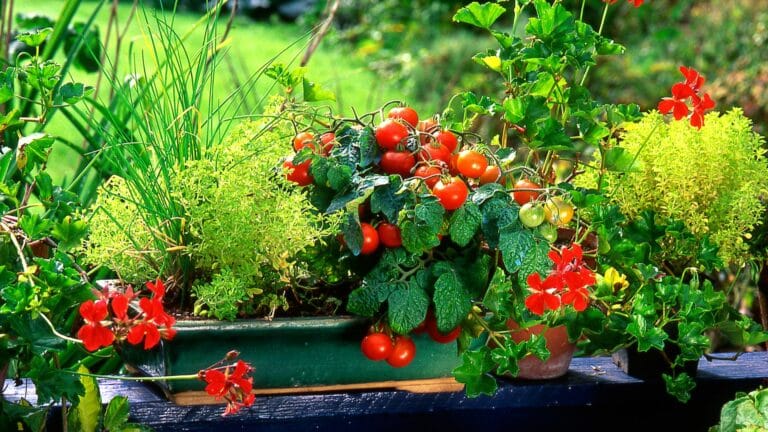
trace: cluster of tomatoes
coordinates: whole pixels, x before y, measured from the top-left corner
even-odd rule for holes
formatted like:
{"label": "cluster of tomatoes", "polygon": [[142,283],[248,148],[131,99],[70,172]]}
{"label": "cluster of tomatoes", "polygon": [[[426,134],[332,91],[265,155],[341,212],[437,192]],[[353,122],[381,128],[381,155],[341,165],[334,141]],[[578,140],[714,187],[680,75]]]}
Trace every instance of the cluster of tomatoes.
{"label": "cluster of tomatoes", "polygon": [[[299,164],[294,164],[291,158],[282,163],[286,170],[286,178],[300,186],[307,186],[313,183],[314,180],[310,172],[311,158]],[[297,134],[293,140],[293,149],[297,152],[308,146],[312,151],[317,151],[315,136],[312,132],[306,131]],[[319,152],[324,156],[328,156],[336,141],[336,137],[334,132],[326,132],[319,136]]]}
{"label": "cluster of tomatoes", "polygon": [[[385,360],[391,366],[397,368],[405,367],[412,362],[416,354],[416,347],[412,338],[404,335],[396,335],[394,338],[386,332],[377,330],[373,330],[367,335],[363,339],[361,343],[361,351],[367,358],[373,361],[380,361]],[[459,336],[462,328],[458,326],[448,333],[443,333],[439,331],[434,314],[430,311],[427,315],[426,319],[412,332],[416,334],[427,332],[434,341],[441,343],[450,343],[456,340]]]}

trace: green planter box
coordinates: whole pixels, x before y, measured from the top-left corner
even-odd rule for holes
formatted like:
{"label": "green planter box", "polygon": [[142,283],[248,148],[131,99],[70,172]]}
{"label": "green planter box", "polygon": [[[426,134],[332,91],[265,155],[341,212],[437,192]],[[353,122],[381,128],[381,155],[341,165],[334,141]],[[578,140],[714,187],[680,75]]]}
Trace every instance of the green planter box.
{"label": "green planter box", "polygon": [[[230,350],[240,351],[240,357],[254,365],[254,387],[260,389],[339,385],[404,380],[450,377],[452,369],[459,365],[456,343],[440,344],[433,341],[426,335],[415,335],[414,340],[417,351],[413,363],[401,369],[392,368],[385,362],[373,362],[364,357],[360,350],[360,343],[370,324],[367,320],[349,317],[324,317],[265,320],[244,320],[232,322],[206,321],[179,321],[175,327],[178,333],[171,342],[164,341],[153,350],[127,349],[122,353],[126,364],[146,375],[159,376],[194,374],[220,360]],[[204,390],[204,382],[190,380],[186,381],[167,381],[162,384],[165,390],[171,393]]]}

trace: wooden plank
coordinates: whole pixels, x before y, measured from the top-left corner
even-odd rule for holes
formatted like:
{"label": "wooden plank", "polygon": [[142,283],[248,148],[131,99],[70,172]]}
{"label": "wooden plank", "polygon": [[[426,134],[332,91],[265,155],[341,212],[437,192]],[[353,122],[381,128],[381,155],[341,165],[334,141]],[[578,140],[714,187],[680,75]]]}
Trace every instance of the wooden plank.
{"label": "wooden plank", "polygon": [[[457,392],[463,390],[464,385],[457,382],[452,378],[437,378],[435,379],[388,381],[324,386],[298,387],[263,389],[254,389],[253,393],[258,396],[277,395],[288,395],[330,393],[357,391],[380,390],[386,389],[403,391],[415,393]],[[217,404],[224,403],[209,395],[204,391],[187,391],[170,395],[169,397],[176,405],[196,405]]]}
{"label": "wooden plank", "polygon": [[[437,429],[441,432],[455,430],[510,431],[536,431],[561,430],[566,427],[572,430],[606,431],[659,430],[704,431],[716,423],[720,407],[738,391],[749,391],[768,383],[768,353],[748,353],[734,362],[701,360],[697,379],[698,386],[688,404],[681,404],[668,397],[661,382],[646,382],[626,376],[606,358],[576,358],[566,377],[549,381],[525,381],[501,380],[497,395],[469,399],[461,392],[417,393],[392,389],[375,389],[340,391],[326,393],[259,396],[253,406],[234,416],[222,417],[222,405],[175,405],[163,399],[152,387],[134,382],[100,381],[104,401],[119,393],[131,400],[131,419],[154,428],[157,432],[172,431],[200,432],[214,430],[218,432],[256,430],[261,432],[322,431],[379,431]],[[25,392],[34,400],[33,386],[19,387],[6,387],[5,397],[15,401]],[[54,409],[50,421],[57,422],[58,414]]]}

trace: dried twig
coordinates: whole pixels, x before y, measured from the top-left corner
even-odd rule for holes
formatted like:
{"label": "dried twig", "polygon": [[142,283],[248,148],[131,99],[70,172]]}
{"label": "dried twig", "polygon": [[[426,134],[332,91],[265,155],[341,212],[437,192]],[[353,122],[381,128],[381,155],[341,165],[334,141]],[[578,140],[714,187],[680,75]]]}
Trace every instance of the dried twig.
{"label": "dried twig", "polygon": [[321,41],[328,32],[338,10],[340,0],[329,0],[326,17],[322,24],[318,28],[311,41],[301,61],[300,66],[306,66],[308,63],[311,57],[319,45]]}

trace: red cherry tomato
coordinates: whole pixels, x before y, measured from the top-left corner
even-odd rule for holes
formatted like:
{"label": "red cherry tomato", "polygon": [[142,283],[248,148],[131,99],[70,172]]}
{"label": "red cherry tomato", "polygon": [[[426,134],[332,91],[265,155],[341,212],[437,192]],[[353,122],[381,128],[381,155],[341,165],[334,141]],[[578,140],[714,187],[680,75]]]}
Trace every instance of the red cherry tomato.
{"label": "red cherry tomato", "polygon": [[322,152],[325,156],[329,155],[335,143],[335,133],[331,132],[326,132],[320,136],[320,141],[322,145]]}
{"label": "red cherry tomato", "polygon": [[314,139],[314,135],[310,132],[301,132],[295,136],[293,142],[293,149],[298,152],[305,147],[308,147],[314,151],[315,149]]}
{"label": "red cherry tomato", "polygon": [[392,174],[398,174],[404,177],[410,177],[412,168],[414,167],[416,162],[414,157],[409,151],[387,151],[381,156],[380,166],[385,173]]}
{"label": "red cherry tomato", "polygon": [[501,171],[499,167],[494,165],[489,165],[486,169],[484,173],[478,178],[480,185],[498,182],[501,180]]}
{"label": "red cherry tomato", "polygon": [[437,143],[427,143],[429,144],[423,145],[419,153],[419,159],[426,162],[435,161],[442,161],[447,164],[450,162],[451,155],[451,151],[445,146],[441,144]]}
{"label": "red cherry tomato", "polygon": [[459,336],[461,332],[461,327],[459,326],[456,327],[448,333],[444,333],[440,332],[437,326],[437,321],[433,313],[430,311],[425,322],[426,322],[426,329],[430,337],[435,341],[439,343],[449,343],[455,341]]}
{"label": "red cherry tomato", "polygon": [[300,164],[296,165],[295,166],[291,160],[286,160],[283,165],[287,170],[286,177],[289,181],[293,182],[300,186],[306,186],[310,184],[315,180],[309,171],[311,160],[307,160]]}
{"label": "red cherry tomato", "polygon": [[441,144],[448,148],[451,153],[455,151],[458,145],[458,140],[456,136],[451,132],[446,129],[440,131],[435,134],[436,141]]}
{"label": "red cherry tomato", "polygon": [[397,336],[394,345],[392,352],[386,359],[387,363],[393,367],[398,368],[405,367],[413,361],[416,353],[416,348],[412,339],[406,336]]}
{"label": "red cherry tomato", "polygon": [[380,240],[377,232],[375,228],[371,225],[367,223],[361,223],[361,228],[363,236],[363,243],[361,249],[360,254],[364,255],[368,255],[372,254],[376,252],[378,248]]}
{"label": "red cherry tomato", "polygon": [[388,119],[400,119],[408,123],[413,127],[416,127],[419,121],[418,113],[413,109],[409,107],[395,107],[390,110],[388,114]]}
{"label": "red cherry tomato", "polygon": [[460,179],[456,177],[452,177],[446,184],[441,180],[436,184],[432,190],[433,194],[437,197],[443,207],[447,210],[455,210],[461,207],[467,199],[469,193],[467,185]]}
{"label": "red cherry tomato", "polygon": [[448,165],[450,174],[453,176],[458,176],[460,173],[457,166],[458,153],[453,153],[449,161]]}
{"label": "red cherry tomato", "polygon": [[469,178],[477,178],[483,175],[488,165],[488,161],[484,155],[474,150],[465,150],[458,153],[456,165],[461,174]]}
{"label": "red cherry tomato", "polygon": [[516,202],[521,206],[531,201],[535,200],[539,197],[540,193],[536,191],[518,190],[519,189],[539,189],[542,187],[537,184],[527,179],[519,179],[514,185],[513,192],[513,196]]}
{"label": "red cherry tomato", "polygon": [[432,118],[420,121],[417,125],[417,129],[420,137],[420,141],[421,145],[424,145],[434,141],[432,133],[433,129],[437,127],[437,122]]}
{"label": "red cherry tomato", "polygon": [[396,248],[402,246],[402,241],[401,232],[398,226],[396,225],[385,222],[378,225],[377,230],[379,237],[381,243],[385,246],[389,248]]}
{"label": "red cherry tomato", "polygon": [[406,126],[399,122],[389,119],[384,121],[375,128],[375,138],[380,147],[386,150],[393,150],[409,136],[409,132]]}
{"label": "red cherry tomato", "polygon": [[394,346],[392,339],[387,334],[378,332],[376,333],[371,333],[364,337],[361,343],[361,351],[367,358],[373,361],[379,361],[387,359],[392,354]]}
{"label": "red cherry tomato", "polygon": [[414,177],[426,178],[425,183],[431,190],[440,179],[439,176],[441,174],[441,170],[435,166],[421,164],[417,168],[414,173]]}

